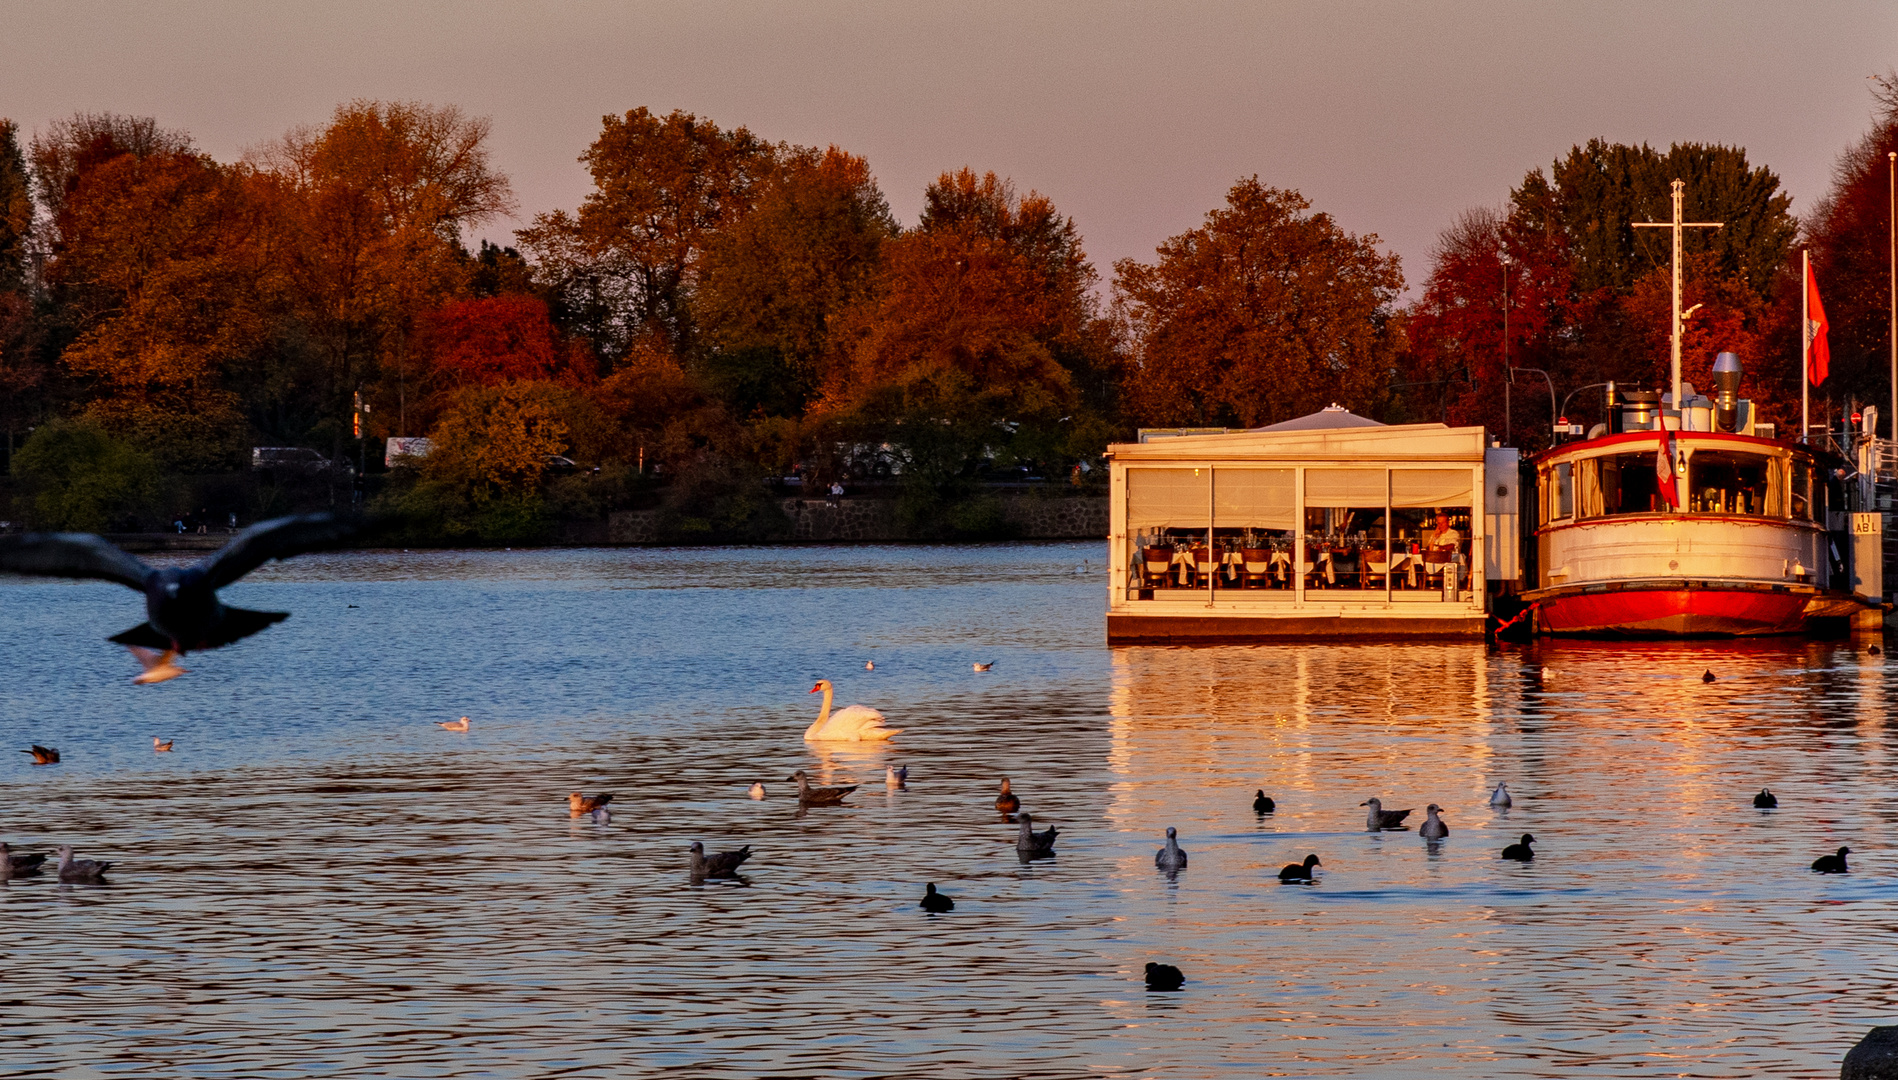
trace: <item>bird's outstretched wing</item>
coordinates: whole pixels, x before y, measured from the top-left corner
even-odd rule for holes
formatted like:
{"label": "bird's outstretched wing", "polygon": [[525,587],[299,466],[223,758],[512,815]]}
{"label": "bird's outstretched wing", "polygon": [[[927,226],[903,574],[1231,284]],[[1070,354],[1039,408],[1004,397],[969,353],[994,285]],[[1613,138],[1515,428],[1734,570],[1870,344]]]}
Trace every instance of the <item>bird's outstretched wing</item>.
{"label": "bird's outstretched wing", "polygon": [[333,548],[357,535],[363,527],[362,521],[320,513],[274,519],[256,524],[241,532],[214,555],[202,563],[206,579],[214,589],[229,585],[268,561]]}
{"label": "bird's outstretched wing", "polygon": [[76,533],[28,533],[15,536],[0,537],[0,571],[39,576],[97,579],[116,582],[142,591],[152,570],[147,564],[94,534]]}

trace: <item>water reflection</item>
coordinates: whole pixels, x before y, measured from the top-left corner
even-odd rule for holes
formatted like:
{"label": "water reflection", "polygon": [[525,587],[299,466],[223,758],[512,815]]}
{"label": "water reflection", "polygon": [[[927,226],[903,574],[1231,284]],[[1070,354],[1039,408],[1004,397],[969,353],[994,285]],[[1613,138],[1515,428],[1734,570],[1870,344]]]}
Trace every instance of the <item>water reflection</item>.
{"label": "water reflection", "polygon": [[[0,761],[0,837],[29,852],[64,842],[116,863],[110,889],[62,888],[48,877],[0,885],[9,942],[7,1062],[21,1075],[354,1076],[480,1074],[1250,1076],[1812,1075],[1892,1007],[1889,674],[1861,641],[1550,645],[1496,652],[1461,644],[1105,649],[1099,582],[1070,574],[1094,546],[692,552],[405,553],[313,559],[260,570],[232,601],[297,615],[162,688],[131,688],[125,659],[99,640],[125,623],[121,589],[0,582],[12,678],[0,687],[0,731],[66,751],[57,768]],[[813,747],[800,742],[818,676],[905,730],[892,744]],[[1059,827],[1058,857],[1024,863],[994,797],[1005,774],[1040,828]],[[685,847],[696,839],[713,852],[753,846],[742,880],[691,882]],[[786,775],[799,768],[821,785],[864,784],[841,805],[801,813]],[[611,825],[567,818],[571,790],[617,792]],[[1367,833],[1360,801],[1416,808],[1407,831]],[[1189,980],[1178,995],[1144,990],[1146,962],[1177,963]],[[1168,881],[1152,860],[1172,824],[1192,866]],[[1803,868],[1842,843],[1854,848],[1852,875],[1822,879]],[[1429,844],[1413,828],[1429,802],[1443,805],[1451,836]],[[928,880],[957,898],[954,912],[928,918],[916,904]],[[1278,871],[1317,852],[1314,883],[1282,886]],[[1532,864],[1497,858],[1524,831],[1539,837]],[[1506,779],[1516,805],[1492,811],[1488,793]],[[465,736],[432,727],[465,712],[476,718]],[[1750,807],[1761,785],[1781,794],[1778,811]],[[175,754],[152,754],[152,732],[179,738]],[[883,785],[889,765],[910,767],[903,789]],[[1251,811],[1256,788],[1277,800],[1273,814]]]}

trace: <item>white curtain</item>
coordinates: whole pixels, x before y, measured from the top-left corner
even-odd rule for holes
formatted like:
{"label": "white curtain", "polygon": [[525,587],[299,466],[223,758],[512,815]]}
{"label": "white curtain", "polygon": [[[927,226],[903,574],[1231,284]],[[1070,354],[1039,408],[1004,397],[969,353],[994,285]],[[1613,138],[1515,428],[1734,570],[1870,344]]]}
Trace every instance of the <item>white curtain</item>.
{"label": "white curtain", "polygon": [[[1386,497],[1386,473],[1384,469],[1308,469],[1305,474],[1306,485],[1305,499],[1306,507],[1383,508]],[[1465,472],[1465,490],[1469,486]]]}
{"label": "white curtain", "polygon": [[1288,469],[1222,468],[1216,469],[1213,488],[1215,524],[1221,528],[1241,528],[1291,530],[1295,529],[1295,471]]}
{"label": "white curtain", "polygon": [[1127,529],[1134,531],[1168,528],[1177,529],[1204,529],[1208,527],[1209,494],[1208,487],[1210,469],[1174,468],[1129,468],[1127,472]]}
{"label": "white curtain", "polygon": [[1472,505],[1472,474],[1470,468],[1460,469],[1393,469],[1391,473],[1392,506],[1402,508],[1467,507]]}

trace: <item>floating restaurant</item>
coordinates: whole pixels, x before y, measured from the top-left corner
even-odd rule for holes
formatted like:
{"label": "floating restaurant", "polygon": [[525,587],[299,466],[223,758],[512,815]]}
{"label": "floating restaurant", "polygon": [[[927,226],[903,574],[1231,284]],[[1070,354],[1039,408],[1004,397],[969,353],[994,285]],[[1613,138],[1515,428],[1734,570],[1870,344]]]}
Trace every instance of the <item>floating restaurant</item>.
{"label": "floating restaurant", "polygon": [[1490,582],[1516,578],[1518,451],[1488,447],[1483,428],[1432,424],[1386,425],[1335,407],[1253,431],[1142,431],[1139,442],[1109,447],[1111,476],[1110,589],[1107,622],[1109,642],[1174,641],[1351,635],[1479,637],[1485,633]]}

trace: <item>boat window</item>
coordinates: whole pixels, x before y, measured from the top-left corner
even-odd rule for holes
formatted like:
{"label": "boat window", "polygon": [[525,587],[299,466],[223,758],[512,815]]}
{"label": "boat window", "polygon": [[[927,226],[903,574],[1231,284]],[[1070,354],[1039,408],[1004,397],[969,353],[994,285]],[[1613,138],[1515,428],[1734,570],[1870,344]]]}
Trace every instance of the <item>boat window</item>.
{"label": "boat window", "polygon": [[1768,512],[1769,470],[1767,456],[1720,450],[1701,449],[1694,452],[1689,459],[1688,510],[1695,513],[1729,515],[1765,516]]}
{"label": "boat window", "polygon": [[1660,496],[1655,465],[1655,450],[1589,459],[1589,463],[1599,470],[1594,506],[1595,516],[1666,512],[1667,505]]}
{"label": "boat window", "polygon": [[1574,492],[1573,477],[1574,465],[1570,462],[1562,462],[1555,465],[1548,473],[1549,484],[1545,520],[1563,520],[1573,516]]}
{"label": "boat window", "polygon": [[1813,497],[1813,466],[1810,461],[1795,459],[1791,471],[1791,497],[1790,502],[1791,516],[1794,520],[1807,521],[1815,521]]}

